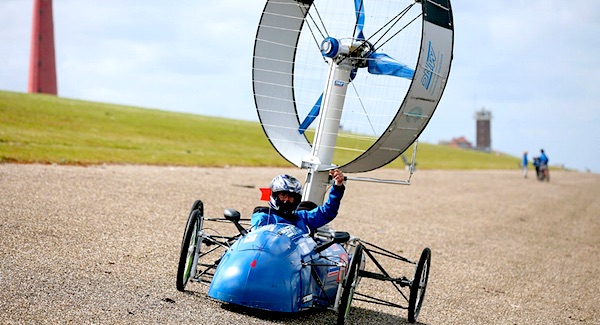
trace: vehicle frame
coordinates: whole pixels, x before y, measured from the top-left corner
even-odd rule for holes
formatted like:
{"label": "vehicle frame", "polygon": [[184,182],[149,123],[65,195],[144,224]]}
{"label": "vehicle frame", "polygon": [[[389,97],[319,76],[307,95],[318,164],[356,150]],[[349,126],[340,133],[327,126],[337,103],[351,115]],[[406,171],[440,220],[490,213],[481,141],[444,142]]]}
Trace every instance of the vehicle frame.
{"label": "vehicle frame", "polygon": [[[341,231],[334,231],[330,229],[321,229],[312,236],[306,235],[301,238],[315,243],[311,253],[320,258],[302,262],[302,268],[309,268],[312,285],[321,289],[325,298],[315,303],[304,303],[300,306],[295,306],[294,311],[317,308],[331,310],[337,313],[337,324],[345,324],[351,316],[350,312],[352,301],[359,301],[408,311],[407,318],[410,323],[415,322],[421,309],[427,285],[431,260],[431,252],[429,248],[424,248],[418,261],[413,261],[393,252]],[[210,286],[223,257],[235,243],[250,233],[249,223],[250,219],[242,219],[238,211],[226,208],[223,217],[213,218],[204,216],[204,207],[202,201],[196,199],[190,211],[183,236],[177,275],[176,288],[183,292],[190,281]],[[365,280],[371,280],[387,284],[386,287],[396,294],[394,299],[377,297],[364,290],[358,285]],[[409,277],[402,275],[392,275],[389,270],[390,260],[392,265],[398,263],[414,266],[414,273]],[[342,247],[349,259],[328,258],[326,252],[334,245]],[[236,229],[226,236],[208,224],[228,223],[233,225]],[[333,267],[339,268],[339,273],[334,283],[321,276]],[[364,266],[368,263],[373,266],[369,270]],[[277,311],[271,308],[259,308],[258,309]]]}

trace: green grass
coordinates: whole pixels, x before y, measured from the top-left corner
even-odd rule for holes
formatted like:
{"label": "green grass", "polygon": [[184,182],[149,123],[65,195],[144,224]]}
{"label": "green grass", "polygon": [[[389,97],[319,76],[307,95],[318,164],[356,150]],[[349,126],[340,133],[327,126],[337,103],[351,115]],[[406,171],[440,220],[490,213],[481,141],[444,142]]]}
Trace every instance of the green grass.
{"label": "green grass", "polygon": [[[291,166],[288,162],[279,155],[267,140],[259,123],[173,112],[74,100],[40,94],[29,94],[0,91],[0,162],[25,163],[88,164],[140,164],[194,166]],[[419,143],[416,166],[420,169],[516,169],[520,158],[503,155],[466,150],[424,143]],[[394,168],[404,168],[403,161],[399,159],[388,166]]]}

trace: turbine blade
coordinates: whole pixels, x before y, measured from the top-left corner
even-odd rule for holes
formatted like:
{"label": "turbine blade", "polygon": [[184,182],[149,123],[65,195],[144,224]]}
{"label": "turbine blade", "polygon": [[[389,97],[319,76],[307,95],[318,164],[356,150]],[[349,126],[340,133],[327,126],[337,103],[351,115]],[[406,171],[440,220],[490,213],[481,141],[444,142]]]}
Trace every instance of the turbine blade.
{"label": "turbine blade", "polygon": [[303,135],[306,130],[316,118],[319,114],[320,111],[323,94],[321,94],[319,98],[311,110],[308,115],[304,120],[299,127],[298,132]]}
{"label": "turbine blade", "polygon": [[363,0],[355,0],[354,3],[355,3],[356,21],[356,25],[355,30],[357,33],[357,40],[365,40],[364,34],[363,31],[365,18],[364,9],[364,5]]}
{"label": "turbine blade", "polygon": [[387,75],[405,78],[408,79],[412,79],[414,75],[415,70],[407,66],[392,58],[386,54],[374,52],[369,55],[368,66],[368,72],[372,74],[381,75]]}

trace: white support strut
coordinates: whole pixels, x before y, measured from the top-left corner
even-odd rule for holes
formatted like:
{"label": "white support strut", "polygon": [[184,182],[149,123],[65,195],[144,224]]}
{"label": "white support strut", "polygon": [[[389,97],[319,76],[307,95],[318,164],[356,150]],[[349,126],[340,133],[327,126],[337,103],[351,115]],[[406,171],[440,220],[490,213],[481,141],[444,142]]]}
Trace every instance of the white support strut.
{"label": "white support strut", "polygon": [[323,100],[312,150],[312,157],[313,163],[309,164],[309,170],[307,175],[303,198],[303,200],[315,202],[322,205],[328,184],[329,171],[332,167],[333,155],[339,129],[347,88],[350,80],[351,66],[344,63],[344,61],[337,63],[335,59],[328,59],[330,68],[327,82],[323,96]]}

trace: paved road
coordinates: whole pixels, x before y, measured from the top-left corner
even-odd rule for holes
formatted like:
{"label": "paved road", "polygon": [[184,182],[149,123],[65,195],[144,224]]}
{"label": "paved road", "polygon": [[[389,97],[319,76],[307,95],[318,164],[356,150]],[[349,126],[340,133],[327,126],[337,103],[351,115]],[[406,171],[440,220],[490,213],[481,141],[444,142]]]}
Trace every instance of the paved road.
{"label": "paved road", "polygon": [[[334,324],[337,315],[330,311],[292,315],[257,314],[224,306],[206,297],[206,287],[193,283],[185,294],[175,290],[175,275],[182,233],[191,204],[198,198],[204,200],[206,216],[219,216],[226,207],[237,208],[247,218],[253,207],[260,204],[258,187],[266,186],[275,174],[286,171],[302,178],[305,172],[295,169],[245,168],[193,168],[138,166],[98,166],[90,167],[0,164],[0,323],[98,323],[299,324]],[[428,290],[419,321],[425,324],[600,324],[599,296],[600,290],[600,174],[554,172],[550,184],[521,178],[519,170],[511,171],[416,171],[411,186],[400,186],[350,182],[339,217],[331,224],[335,229],[343,230],[416,260],[424,246],[432,249],[432,265]],[[406,312],[383,310],[368,305],[353,304],[353,318],[360,324],[406,324]],[[379,170],[368,176],[405,179],[404,171]]]}

